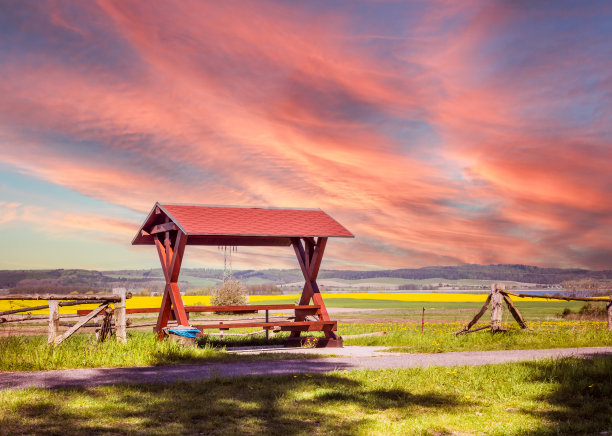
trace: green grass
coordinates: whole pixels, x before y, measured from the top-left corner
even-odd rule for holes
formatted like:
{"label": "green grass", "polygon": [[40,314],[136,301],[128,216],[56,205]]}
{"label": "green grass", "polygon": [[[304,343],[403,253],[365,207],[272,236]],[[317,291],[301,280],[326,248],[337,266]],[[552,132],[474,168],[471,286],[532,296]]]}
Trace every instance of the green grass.
{"label": "green grass", "polygon": [[[287,359],[296,357],[287,353],[255,356],[241,356],[226,353],[224,346],[233,342],[221,342],[202,343],[200,347],[183,347],[173,341],[157,341],[152,332],[128,332],[128,344],[120,344],[112,338],[104,343],[97,343],[92,333],[75,334],[59,346],[49,347],[44,336],[19,336],[0,338],[0,371],[29,371],[74,368],[141,366],[210,362],[214,361]],[[310,354],[306,357],[314,358],[319,356]]]}
{"label": "green grass", "polygon": [[195,434],[338,435],[474,434],[507,435],[605,434],[612,429],[612,358],[596,358],[592,360],[568,359],[469,367],[339,372],[303,375],[248,377],[167,384],[133,384],[88,388],[32,389],[0,392],[0,434]]}
{"label": "green grass", "polygon": [[344,345],[388,346],[397,351],[421,353],[522,349],[612,346],[612,331],[607,330],[606,322],[576,321],[577,322],[532,323],[533,331],[521,330],[517,327],[513,327],[507,332],[492,334],[487,330],[456,336],[452,333],[459,330],[464,324],[459,323],[445,323],[425,324],[423,334],[420,330],[422,325],[413,323],[375,323],[341,324],[338,330],[339,335],[351,335],[382,331],[389,332],[384,336],[379,336],[345,339]]}
{"label": "green grass", "polygon": [[[331,308],[387,309],[402,310],[419,314],[424,306],[426,310],[426,316],[436,317],[441,316],[440,311],[445,311],[448,316],[455,317],[461,317],[467,323],[478,311],[484,302],[484,297],[482,302],[440,302],[418,301],[407,301],[345,298],[326,298],[325,303],[326,307]],[[554,319],[567,307],[576,312],[585,304],[581,302],[563,302],[542,300],[544,301],[520,301],[515,303],[527,321],[538,321]],[[264,304],[288,304],[293,303],[295,298],[284,298],[280,297],[273,300],[266,300]],[[381,317],[395,312],[378,311],[362,316],[375,317]],[[423,299],[428,299],[428,294],[423,292]],[[504,315],[508,317],[508,311],[504,307]],[[437,312],[427,312],[432,310]],[[352,317],[357,315],[349,315]]]}
{"label": "green grass", "polygon": [[197,287],[213,287],[218,285],[221,281],[216,279],[210,278],[204,278],[195,276],[183,275],[179,280],[187,282],[192,286]]}
{"label": "green grass", "polygon": [[[243,359],[276,359],[316,357],[312,354],[296,356],[288,353],[256,356],[239,356],[226,353],[225,347],[282,344],[287,332],[276,335],[267,342],[263,334],[248,338],[240,337],[219,337],[202,338],[197,348],[184,348],[175,343],[167,341],[158,342],[151,332],[131,331],[127,344],[119,344],[114,339],[98,344],[92,334],[76,334],[58,347],[48,347],[44,336],[24,336],[0,338],[0,371],[42,370],[68,368],[133,366],[171,364]],[[424,333],[420,333],[420,324],[408,323],[375,323],[339,324],[338,334],[351,335],[387,330],[388,335],[350,339],[345,339],[345,345],[387,346],[394,351],[431,353],[457,351],[467,351],[601,346],[612,346],[612,332],[608,331],[605,322],[573,321],[557,323],[542,323],[533,326],[534,331],[524,331],[514,328],[507,332],[493,335],[486,331],[457,336],[452,333],[463,325],[459,323],[447,323],[425,324]],[[254,329],[232,329],[233,332],[249,331]],[[321,336],[321,332],[313,332],[308,336]]]}

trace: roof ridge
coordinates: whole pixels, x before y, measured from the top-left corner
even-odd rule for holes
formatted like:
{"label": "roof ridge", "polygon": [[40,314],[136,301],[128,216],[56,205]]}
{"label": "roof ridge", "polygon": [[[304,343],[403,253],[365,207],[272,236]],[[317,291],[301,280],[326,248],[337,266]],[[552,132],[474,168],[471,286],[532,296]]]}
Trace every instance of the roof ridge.
{"label": "roof ridge", "polygon": [[218,205],[206,204],[184,203],[172,203],[156,202],[162,206],[179,206],[202,207],[225,208],[236,208],[257,209],[280,210],[288,210],[311,211],[324,211],[319,208],[310,208],[288,207],[266,206],[258,206],[236,205]]}

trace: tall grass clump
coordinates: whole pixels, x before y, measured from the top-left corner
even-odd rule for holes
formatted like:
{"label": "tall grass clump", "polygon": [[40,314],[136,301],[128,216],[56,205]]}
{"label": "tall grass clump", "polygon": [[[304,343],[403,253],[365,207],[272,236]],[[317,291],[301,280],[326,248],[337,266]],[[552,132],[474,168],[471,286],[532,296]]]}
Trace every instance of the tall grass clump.
{"label": "tall grass clump", "polygon": [[27,371],[72,368],[136,366],[169,364],[176,363],[193,363],[225,356],[225,349],[214,349],[208,345],[201,347],[183,347],[174,341],[158,341],[155,334],[148,332],[135,332],[128,332],[128,340],[126,344],[120,343],[112,339],[101,343],[97,342],[92,333],[76,334],[58,346],[53,347],[48,345],[46,336],[17,336],[0,338],[0,371]]}

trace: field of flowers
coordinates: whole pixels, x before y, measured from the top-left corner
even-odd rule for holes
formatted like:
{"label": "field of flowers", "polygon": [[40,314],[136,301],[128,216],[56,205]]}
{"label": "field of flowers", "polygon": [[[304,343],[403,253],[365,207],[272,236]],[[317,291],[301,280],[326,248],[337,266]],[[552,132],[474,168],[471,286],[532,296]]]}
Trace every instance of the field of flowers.
{"label": "field of flowers", "polygon": [[[407,302],[446,302],[450,303],[483,302],[486,298],[486,294],[417,293],[365,293],[324,293],[322,297],[326,300],[342,299],[357,300],[373,300]],[[284,295],[255,295],[249,297],[249,303],[254,304],[269,302],[279,302],[292,303],[300,298],[300,294],[288,294]],[[143,308],[160,307],[162,297],[155,297],[135,296],[127,301],[127,308]],[[44,305],[47,302],[30,300],[21,301],[1,300],[0,305],[0,311]],[[184,305],[210,305],[210,296],[183,296]],[[60,308],[60,313],[65,314],[76,313],[77,307],[71,306]],[[532,298],[516,298],[515,301],[532,301],[537,300]],[[40,310],[27,313],[38,314],[46,314],[49,310]],[[79,309],[93,308],[97,305],[81,305]]]}
{"label": "field of flowers", "polygon": [[[485,301],[486,294],[435,293],[391,293],[381,292],[373,293],[357,292],[355,293],[326,293],[322,294],[325,301],[337,307],[360,307],[367,306],[367,301],[387,302],[391,303],[395,301],[399,303],[415,302],[430,303],[481,303]],[[249,296],[249,303],[254,304],[277,303],[293,303],[300,299],[300,294],[287,294],[285,295],[257,295]],[[162,297],[155,297],[135,296],[127,301],[127,308],[151,308],[160,307]],[[0,312],[20,308],[34,307],[46,304],[46,301],[38,301],[30,300],[20,301],[0,300]],[[210,296],[183,296],[184,305],[210,305]],[[522,302],[547,303],[540,299],[527,297],[523,298],[513,297],[514,301],[518,303]],[[77,306],[60,307],[60,313],[65,314],[76,313]],[[39,314],[46,314],[49,310],[39,310],[26,313]],[[78,309],[93,308],[97,305],[80,305]],[[340,306],[333,303],[337,301],[341,302]]]}

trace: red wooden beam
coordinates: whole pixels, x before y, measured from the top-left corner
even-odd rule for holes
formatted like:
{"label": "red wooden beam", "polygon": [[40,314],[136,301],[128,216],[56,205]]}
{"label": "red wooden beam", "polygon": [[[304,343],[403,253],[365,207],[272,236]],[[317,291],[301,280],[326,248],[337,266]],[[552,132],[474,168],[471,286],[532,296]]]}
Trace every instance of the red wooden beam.
{"label": "red wooden beam", "polygon": [[[292,243],[301,269],[305,280],[305,284],[303,290],[300,300],[300,305],[305,305],[309,304],[312,298],[313,303],[320,306],[319,317],[322,321],[330,321],[329,316],[316,281],[324,252],[326,246],[327,238],[321,237],[315,241],[314,238],[304,238],[304,246],[299,238],[292,239]],[[337,335],[331,331],[325,331],[326,338],[337,339]],[[305,318],[305,314],[296,311],[296,321],[301,321]],[[292,331],[291,338],[299,337],[300,331]]]}
{"label": "red wooden beam", "polygon": [[[157,234],[155,240],[166,283],[158,318],[156,329],[159,338],[163,337],[162,329],[167,326],[168,320],[172,319],[176,319],[179,325],[189,325],[188,317],[180,295],[180,291],[177,283],[187,238],[179,229],[175,238],[171,238],[168,229],[164,234],[164,240],[162,245],[161,238],[161,232]],[[167,217],[165,221],[170,221]]]}
{"label": "red wooden beam", "polygon": [[167,222],[169,223],[159,224],[154,226],[149,233],[151,235],[168,231],[174,231],[178,230],[178,227],[172,222]]}

